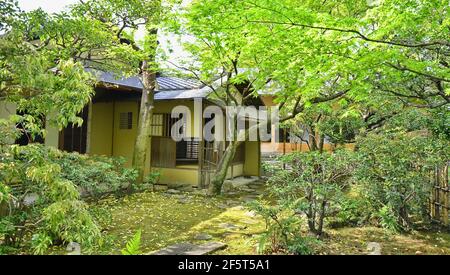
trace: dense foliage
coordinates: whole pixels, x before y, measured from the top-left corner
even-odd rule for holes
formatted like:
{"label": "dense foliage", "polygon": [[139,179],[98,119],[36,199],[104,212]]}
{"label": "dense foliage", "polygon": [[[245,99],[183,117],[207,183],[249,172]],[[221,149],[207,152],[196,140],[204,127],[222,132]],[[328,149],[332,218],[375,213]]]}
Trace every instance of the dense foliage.
{"label": "dense foliage", "polygon": [[25,146],[3,146],[0,155],[1,160],[0,179],[2,214],[0,230],[6,244],[13,247],[17,247],[31,245],[36,253],[44,253],[49,246],[53,244],[68,243],[74,241],[83,244],[85,249],[99,244],[102,238],[96,215],[92,216],[87,204],[81,200],[82,196],[88,200],[97,200],[110,194],[124,194],[134,182],[136,175],[135,170],[123,168],[123,160],[103,157],[93,157],[83,156],[76,153],[66,153],[39,145],[33,144]]}
{"label": "dense foliage", "polygon": [[130,187],[135,182],[136,176],[136,170],[124,168],[125,160],[120,158],[111,158],[99,156],[87,156],[74,153],[61,153],[60,157],[53,160],[56,163],[61,166],[61,177],[65,179],[69,180],[79,187],[82,194],[91,198],[98,199],[109,194],[114,193],[119,194]]}
{"label": "dense foliage", "polygon": [[1,206],[0,233],[6,247],[20,248],[24,245],[32,248],[33,253],[40,254],[45,252],[50,245],[73,242],[78,242],[88,247],[101,244],[102,237],[101,230],[88,211],[88,207],[80,198],[80,194],[75,185],[61,176],[61,167],[49,160],[60,157],[61,153],[53,149],[44,149],[40,145],[14,146],[1,146],[0,151],[0,174]]}
{"label": "dense foliage", "polygon": [[423,136],[418,133],[397,133],[388,135],[369,135],[359,142],[359,168],[357,174],[358,181],[363,187],[363,195],[367,200],[372,208],[373,214],[380,217],[382,225],[393,230],[405,230],[410,229],[414,222],[427,220],[431,190],[433,186],[433,177],[435,168],[443,165],[450,157],[449,143],[440,141],[428,136]]}
{"label": "dense foliage", "polygon": [[261,204],[254,206],[256,210],[264,216],[269,224],[269,233],[280,236],[285,249],[291,249],[292,245],[298,248],[298,241],[303,240],[301,229],[301,225],[306,221],[309,231],[316,236],[322,235],[326,218],[338,212],[339,203],[349,186],[352,173],[355,168],[355,161],[354,154],[347,150],[339,150],[334,153],[318,152],[295,153],[282,157],[281,161],[286,164],[286,169],[275,169],[274,173],[268,182],[271,194],[276,201],[276,207],[268,207]]}
{"label": "dense foliage", "polygon": [[[174,9],[181,1],[121,0],[80,1],[66,11],[50,15],[41,10],[22,12],[14,0],[0,0],[0,100],[15,104],[18,112],[0,123],[0,239],[3,247],[30,247],[34,253],[43,254],[50,245],[78,242],[85,247],[94,247],[102,243],[101,229],[96,216],[81,199],[81,193],[95,199],[128,188],[137,179],[142,183],[149,136],[158,63],[158,32],[167,27],[178,34],[190,36],[184,47],[191,56],[170,65],[177,68],[177,74],[186,74],[199,80],[213,91],[213,100],[221,100],[223,104],[236,106],[249,105],[263,92],[272,96],[282,115],[281,122],[308,145],[310,152],[292,154],[280,159],[285,169],[274,168],[267,187],[274,202],[253,204],[253,208],[266,219],[267,229],[261,242],[260,252],[304,254],[313,254],[316,237],[322,236],[326,225],[359,225],[370,220],[392,231],[408,230],[428,219],[428,200],[432,184],[431,172],[449,160],[450,119],[450,0],[323,0],[193,0]],[[123,168],[122,160],[71,154],[33,144],[21,147],[12,144],[17,137],[25,134],[31,142],[38,136],[45,138],[47,125],[63,129],[69,124],[82,125],[78,114],[93,97],[95,76],[87,72],[86,67],[112,71],[122,75],[140,75],[144,89],[133,163],[137,171]],[[239,143],[230,142],[212,178],[211,193],[219,193]],[[334,152],[325,152],[326,141],[334,145],[356,142],[355,151],[338,150]],[[139,232],[123,253],[136,255],[139,249]],[[146,181],[150,185],[158,181],[159,173],[155,170]],[[149,186],[144,184],[133,188],[141,191]],[[304,224],[312,234],[304,234]],[[143,30],[142,40],[135,34]]]}

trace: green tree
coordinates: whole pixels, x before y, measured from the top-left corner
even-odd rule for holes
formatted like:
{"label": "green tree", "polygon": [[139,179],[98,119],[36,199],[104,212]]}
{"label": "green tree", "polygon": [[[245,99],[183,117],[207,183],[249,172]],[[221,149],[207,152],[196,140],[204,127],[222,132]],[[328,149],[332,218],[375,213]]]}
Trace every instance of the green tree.
{"label": "green tree", "polygon": [[[331,62],[325,59],[313,58],[307,62],[294,62],[292,55],[292,49],[294,42],[285,38],[289,35],[285,30],[275,30],[249,24],[245,20],[246,8],[244,2],[238,1],[193,1],[186,10],[181,11],[180,21],[175,24],[176,31],[194,36],[194,41],[185,45],[187,50],[192,54],[193,59],[176,65],[191,76],[195,77],[213,90],[212,97],[226,105],[239,107],[253,104],[255,98],[260,90],[272,87],[277,88],[277,102],[283,113],[282,122],[291,119],[312,105],[334,100],[348,93],[352,89],[348,85],[349,76],[343,72],[341,77],[334,72],[327,74]],[[235,141],[229,142],[209,187],[211,194],[219,194],[229,166],[238,147],[242,142],[235,137]],[[316,74],[318,70],[327,75],[322,78],[314,79],[314,87],[306,88],[303,71]],[[258,126],[249,128],[245,135],[257,130]],[[336,79],[331,84],[330,79]]]}
{"label": "green tree", "polygon": [[[156,87],[156,78],[159,68],[157,60],[158,38],[158,32],[167,19],[168,11],[176,1],[166,1],[163,3],[159,0],[134,0],[130,1],[122,0],[103,0],[99,1],[80,1],[81,3],[73,7],[79,16],[87,16],[89,20],[95,22],[104,28],[119,41],[120,46],[116,44],[112,46],[112,52],[107,52],[120,61],[124,63],[115,68],[122,74],[126,75],[135,73],[139,75],[143,86],[142,94],[140,104],[139,124],[138,129],[133,156],[133,166],[138,172],[137,182],[143,182],[145,164],[152,156],[148,154],[151,150],[151,139],[150,132],[152,117],[154,106],[154,95]],[[137,31],[144,30],[142,37],[137,36]]]}

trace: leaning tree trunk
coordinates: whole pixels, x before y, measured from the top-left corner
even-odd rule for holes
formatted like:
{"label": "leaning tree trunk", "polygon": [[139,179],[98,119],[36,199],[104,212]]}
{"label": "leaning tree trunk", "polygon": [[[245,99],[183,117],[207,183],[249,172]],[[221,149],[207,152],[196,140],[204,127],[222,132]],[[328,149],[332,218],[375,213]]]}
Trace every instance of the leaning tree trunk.
{"label": "leaning tree trunk", "polygon": [[222,187],[227,175],[230,166],[235,156],[236,151],[242,142],[236,141],[232,141],[228,146],[218,165],[215,173],[214,174],[209,186],[209,195],[220,195],[221,193]]}
{"label": "leaning tree trunk", "polygon": [[[151,150],[151,139],[150,134],[151,124],[154,106],[154,93],[156,85],[156,73],[149,69],[148,61],[144,61],[142,64],[142,77],[143,89],[141,99],[139,118],[139,122],[133,157],[133,166],[138,172],[138,177],[136,182],[141,184],[144,180],[145,164],[147,159],[147,155]],[[151,152],[148,158],[151,164]]]}

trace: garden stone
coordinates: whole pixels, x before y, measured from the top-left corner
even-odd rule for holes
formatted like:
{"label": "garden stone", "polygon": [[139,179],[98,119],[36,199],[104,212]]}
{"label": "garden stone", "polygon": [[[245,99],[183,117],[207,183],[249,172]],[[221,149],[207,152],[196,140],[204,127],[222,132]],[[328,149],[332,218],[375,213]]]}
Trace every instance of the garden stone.
{"label": "garden stone", "polygon": [[221,228],[235,230],[239,229],[241,228],[233,224],[227,223],[223,223],[219,225]]}
{"label": "garden stone", "polygon": [[228,200],[227,202],[226,200],[226,204],[230,206],[235,206],[239,205],[239,202],[237,201],[232,200]]}
{"label": "garden stone", "polygon": [[249,211],[245,213],[245,216],[250,217],[256,217],[256,213],[253,211]]}
{"label": "garden stone", "polygon": [[199,245],[195,245],[190,243],[181,243],[169,246],[154,253],[151,255],[204,255],[212,253],[218,250],[226,248],[227,246],[226,244],[218,242],[212,242],[208,243]]}
{"label": "garden stone", "polygon": [[168,190],[168,187],[166,185],[162,185],[158,184],[153,186],[153,190],[159,192],[164,192]]}
{"label": "garden stone", "polygon": [[212,236],[206,233],[201,233],[197,235],[196,235],[194,239],[197,240],[211,240],[212,238]]}
{"label": "garden stone", "polygon": [[183,204],[187,204],[191,202],[192,201],[188,198],[181,198],[183,199],[179,199],[178,202],[178,203]]}
{"label": "garden stone", "polygon": [[33,193],[34,194],[29,194],[25,196],[24,201],[24,205],[26,206],[30,206],[34,205],[34,204],[37,200],[38,199],[38,195]]}
{"label": "garden stone", "polygon": [[256,196],[247,196],[245,197],[244,197],[241,199],[242,201],[247,203],[250,202],[254,201],[259,198]]}
{"label": "garden stone", "polygon": [[194,195],[204,196],[208,196],[208,190],[204,189],[199,189],[191,191]]}
{"label": "garden stone", "polygon": [[70,252],[66,254],[68,255],[81,255],[81,245],[78,243],[74,242],[70,242],[66,249],[66,251]]}
{"label": "garden stone", "polygon": [[171,194],[177,194],[181,193],[181,191],[173,189],[170,189],[166,191],[166,193]]}
{"label": "garden stone", "polygon": [[369,242],[367,246],[368,255],[381,255],[381,245],[379,243],[375,242]]}
{"label": "garden stone", "polygon": [[216,206],[219,208],[222,209],[228,209],[228,206],[224,204],[220,204]]}

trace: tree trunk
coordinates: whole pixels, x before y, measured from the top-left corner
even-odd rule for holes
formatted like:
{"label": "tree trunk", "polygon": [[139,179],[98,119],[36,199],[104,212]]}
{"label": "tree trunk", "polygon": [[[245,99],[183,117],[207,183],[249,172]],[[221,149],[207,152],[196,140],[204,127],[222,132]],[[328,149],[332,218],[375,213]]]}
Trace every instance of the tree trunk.
{"label": "tree trunk", "polygon": [[326,210],[327,202],[325,199],[321,204],[320,208],[319,221],[319,222],[316,233],[319,238],[322,235],[323,231],[323,226],[326,213]]}
{"label": "tree trunk", "polygon": [[315,232],[315,217],[313,209],[314,191],[313,192],[312,188],[308,191],[307,200],[309,204],[308,210],[306,214],[308,221],[308,225],[310,233],[311,232]]}
{"label": "tree trunk", "polygon": [[[150,131],[154,105],[154,93],[156,85],[156,73],[149,69],[148,61],[143,61],[142,66],[142,77],[143,89],[141,99],[139,118],[139,122],[133,157],[133,166],[138,172],[137,183],[142,183],[144,179],[145,166],[148,152],[151,152],[151,142]],[[151,155],[148,156],[151,164]]]}
{"label": "tree trunk", "polygon": [[220,195],[221,193],[222,187],[227,175],[228,169],[232,163],[237,149],[242,142],[236,141],[232,141],[228,146],[217,167],[217,169],[211,181],[209,188],[209,195]]}
{"label": "tree trunk", "polygon": [[308,129],[308,134],[309,148],[310,152],[316,151],[318,150],[318,146],[317,143],[315,130],[313,126],[309,126]]}
{"label": "tree trunk", "polygon": [[323,135],[319,134],[318,133],[319,141],[318,149],[320,153],[323,153],[324,149],[325,137]]}

